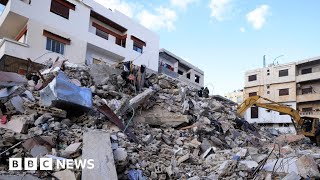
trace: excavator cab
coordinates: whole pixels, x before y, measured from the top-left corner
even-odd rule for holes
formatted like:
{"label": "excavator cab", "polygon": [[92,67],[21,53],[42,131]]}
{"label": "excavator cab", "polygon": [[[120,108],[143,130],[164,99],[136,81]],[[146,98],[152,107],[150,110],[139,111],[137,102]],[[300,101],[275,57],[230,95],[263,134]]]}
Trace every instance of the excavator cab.
{"label": "excavator cab", "polygon": [[319,124],[320,126],[319,119],[317,118],[305,116],[303,117],[301,117],[301,118],[303,122],[301,128],[303,135],[304,135],[310,138],[312,141],[317,143],[317,145],[320,145],[320,131]]}
{"label": "excavator cab", "polygon": [[242,103],[238,106],[237,111],[237,112],[239,116],[243,115],[246,110],[252,106],[255,106],[278,112],[289,115],[292,119],[292,123],[293,123],[297,132],[297,134],[302,134],[310,138],[312,142],[316,142],[320,147],[320,126],[319,128],[320,123],[318,118],[310,117],[307,116],[301,117],[299,111],[287,105],[279,103],[263,97],[259,96],[255,96],[249,97]]}

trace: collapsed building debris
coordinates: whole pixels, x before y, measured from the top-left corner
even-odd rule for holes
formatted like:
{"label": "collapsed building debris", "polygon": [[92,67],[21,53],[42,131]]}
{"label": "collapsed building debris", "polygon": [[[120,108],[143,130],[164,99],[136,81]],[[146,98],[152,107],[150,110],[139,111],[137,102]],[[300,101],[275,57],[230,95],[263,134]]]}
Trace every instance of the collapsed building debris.
{"label": "collapsed building debris", "polygon": [[[63,179],[128,179],[132,180],[149,179],[258,179],[276,178],[281,179],[319,178],[320,150],[300,135],[282,135],[255,125],[249,125],[244,122],[239,122],[233,105],[223,101],[216,97],[199,97],[198,91],[176,80],[162,75],[148,74],[136,67],[131,69],[123,65],[112,67],[104,65],[81,66],[68,63],[55,61],[53,66],[40,72],[44,75],[37,82],[33,80],[25,81],[16,79],[16,75],[9,75],[16,80],[1,79],[0,102],[1,113],[0,138],[0,178],[20,178],[26,174],[31,179],[41,179],[52,177]],[[94,159],[95,169],[54,169],[50,171],[8,171],[8,160],[12,157],[48,157],[58,159]]]}

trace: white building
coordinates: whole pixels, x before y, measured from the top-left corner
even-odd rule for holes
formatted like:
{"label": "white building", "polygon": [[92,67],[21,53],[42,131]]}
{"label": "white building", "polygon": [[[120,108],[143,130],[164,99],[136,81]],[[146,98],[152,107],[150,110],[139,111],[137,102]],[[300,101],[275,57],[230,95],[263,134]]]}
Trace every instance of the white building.
{"label": "white building", "polygon": [[176,55],[165,49],[160,49],[159,54],[159,73],[162,73],[174,78],[176,78],[185,83],[197,89],[199,89],[204,86],[204,73],[202,70],[188,62]]}
{"label": "white building", "polygon": [[6,6],[0,17],[0,70],[10,70],[9,64],[17,64],[20,73],[22,73],[27,69],[26,64],[18,63],[29,58],[33,61],[39,63],[43,63],[50,58],[56,58],[58,54],[63,59],[67,59],[71,62],[76,63],[84,63],[88,64],[102,62],[112,64],[123,61],[132,61],[137,65],[145,64],[151,70],[158,71],[158,61],[159,37],[153,32],[134,21],[120,12],[108,9],[97,3],[92,0],[24,0],[0,0],[1,4]]}

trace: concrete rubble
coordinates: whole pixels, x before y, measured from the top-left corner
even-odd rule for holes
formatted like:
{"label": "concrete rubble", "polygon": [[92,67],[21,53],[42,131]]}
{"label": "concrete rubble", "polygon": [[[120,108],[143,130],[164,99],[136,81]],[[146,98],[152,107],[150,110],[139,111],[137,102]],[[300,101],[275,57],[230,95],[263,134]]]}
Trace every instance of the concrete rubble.
{"label": "concrete rubble", "polygon": [[[11,73],[0,82],[0,114],[2,119],[0,123],[0,179],[16,179],[26,175],[31,179],[46,179],[55,177],[61,179],[128,179],[132,180],[147,179],[283,179],[319,178],[320,149],[311,143],[304,137],[300,135],[279,134],[256,125],[250,125],[249,129],[237,126],[236,108],[232,105],[209,96],[208,98],[199,97],[197,90],[163,75],[148,74],[144,76],[138,75],[139,67],[134,67],[129,72],[123,63],[113,67],[103,65],[81,66],[65,63],[57,63],[59,67],[49,67],[42,71],[42,76],[38,82],[31,80],[27,81],[22,77]],[[59,159],[94,159],[95,169],[54,169],[50,171],[8,171],[8,159],[12,157],[49,157]],[[56,80],[53,80],[63,74],[64,82],[69,88],[62,94],[53,93],[60,88],[54,85]],[[52,93],[51,100],[47,100],[46,93]],[[73,97],[80,92],[79,99]],[[86,91],[81,94],[81,88]],[[140,82],[144,82],[143,88]]]}

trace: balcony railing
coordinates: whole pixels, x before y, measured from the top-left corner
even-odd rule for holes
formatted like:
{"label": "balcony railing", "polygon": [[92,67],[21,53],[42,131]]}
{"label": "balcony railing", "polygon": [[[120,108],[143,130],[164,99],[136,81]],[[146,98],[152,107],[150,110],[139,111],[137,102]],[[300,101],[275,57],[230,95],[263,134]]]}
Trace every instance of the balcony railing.
{"label": "balcony railing", "polygon": [[313,93],[309,94],[297,95],[297,102],[303,102],[316,101],[320,100],[320,94],[318,93]]}
{"label": "balcony railing", "polygon": [[305,112],[299,112],[300,116],[314,116],[319,117],[320,115],[320,111],[307,111]]}
{"label": "balcony railing", "polygon": [[159,66],[159,73],[162,73],[167,75],[173,78],[175,78],[179,77],[179,74],[173,71],[172,71],[169,69],[162,66]]}

